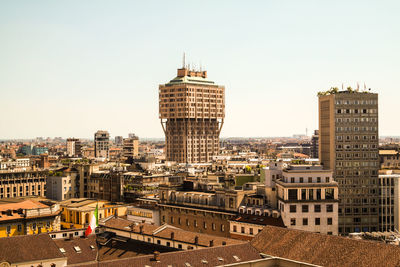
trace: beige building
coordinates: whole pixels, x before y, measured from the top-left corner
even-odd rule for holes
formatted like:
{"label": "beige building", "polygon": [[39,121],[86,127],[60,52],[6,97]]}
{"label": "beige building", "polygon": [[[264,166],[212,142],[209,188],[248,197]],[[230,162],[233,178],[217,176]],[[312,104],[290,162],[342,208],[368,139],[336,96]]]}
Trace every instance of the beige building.
{"label": "beige building", "polygon": [[128,138],[124,138],[123,141],[123,157],[127,159],[137,157],[139,154],[139,139],[138,137],[134,135],[134,136]]}
{"label": "beige building", "polygon": [[82,155],[81,147],[81,143],[79,139],[73,138],[68,138],[67,141],[66,145],[67,147],[67,156],[70,157],[81,157]]}
{"label": "beige building", "polygon": [[94,146],[95,158],[101,158],[108,159],[110,155],[109,154],[110,146],[109,133],[106,131],[102,131],[100,130],[96,132],[94,136]]}
{"label": "beige building", "polygon": [[79,191],[79,187],[76,185],[79,184],[78,177],[79,175],[77,169],[68,169],[63,171],[55,172],[50,173],[47,179],[46,192],[46,197],[53,200],[61,201],[72,198],[80,196]]}
{"label": "beige building", "polygon": [[28,171],[0,171],[0,199],[27,196],[45,196],[45,191],[47,175],[47,171],[39,170],[37,171],[32,170]]}
{"label": "beige building", "polygon": [[394,172],[390,170],[385,171],[381,172],[385,174],[379,174],[379,231],[383,232],[390,231],[400,231],[400,171]]}
{"label": "beige building", "polygon": [[177,77],[166,84],[159,86],[159,115],[166,139],[166,160],[187,163],[208,162],[212,160],[212,157],[219,153],[219,137],[225,115],[225,88],[216,84],[212,81],[208,80],[206,71],[196,71],[190,70],[183,66],[178,72]]}
{"label": "beige building", "polygon": [[319,94],[319,158],[324,168],[334,170],[334,178],[339,184],[339,232],[343,234],[354,232],[378,231],[378,172],[379,168],[378,149],[378,95],[374,93],[353,91],[349,87],[348,91],[339,91],[335,89]]}
{"label": "beige building", "polygon": [[295,229],[334,235],[338,235],[338,184],[332,179],[332,171],[327,170],[323,170],[322,166],[302,165],[292,165],[282,170],[282,174],[275,180],[278,203],[278,207],[281,213],[282,219],[286,227]]}

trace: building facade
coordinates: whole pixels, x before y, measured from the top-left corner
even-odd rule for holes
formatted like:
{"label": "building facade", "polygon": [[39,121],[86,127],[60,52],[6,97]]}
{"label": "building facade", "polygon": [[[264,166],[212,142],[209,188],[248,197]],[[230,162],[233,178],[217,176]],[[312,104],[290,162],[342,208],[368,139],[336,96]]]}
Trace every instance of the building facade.
{"label": "building facade", "polygon": [[339,232],[343,234],[354,232],[378,231],[378,172],[379,168],[378,147],[378,95],[374,93],[353,91],[350,87],[347,91],[335,91],[319,95],[319,159],[325,168],[334,170],[334,178],[339,184]]}
{"label": "building facade", "polygon": [[103,158],[108,159],[109,157],[110,143],[109,137],[109,133],[106,131],[102,131],[100,130],[96,132],[94,136],[94,146],[95,158]]}
{"label": "building facade", "polygon": [[139,138],[136,136],[132,136],[134,137],[124,138],[123,141],[123,157],[126,159],[131,159],[138,156],[139,154]]}
{"label": "building facade", "polygon": [[379,177],[379,228],[379,232],[394,231],[399,231],[400,229],[400,178],[400,172],[396,173],[392,173],[392,171],[386,171],[385,174],[380,174]]}
{"label": "building facade", "polygon": [[334,235],[338,235],[338,186],[337,182],[333,181],[332,175],[332,171],[328,170],[323,170],[322,166],[300,165],[291,165],[284,169],[281,176],[276,181],[276,185],[278,205],[284,223],[286,227],[301,230]]}
{"label": "building facade", "polygon": [[60,208],[59,204],[56,204],[49,206],[33,200],[25,200],[18,203],[12,203],[0,204],[0,237],[8,237],[20,235],[28,235],[39,234],[45,232],[57,231],[60,230]]}
{"label": "building facade", "polygon": [[46,196],[46,181],[48,172],[42,170],[36,171],[30,170],[32,171],[0,171],[0,199],[7,198],[12,198],[26,196]]}
{"label": "building facade", "polygon": [[166,84],[159,86],[159,115],[166,139],[166,160],[184,163],[189,163],[206,162],[211,161],[212,157],[219,153],[219,137],[225,115],[225,88],[216,84],[212,81],[208,80],[206,71],[192,71],[183,66],[178,72],[177,77]]}
{"label": "building facade", "polygon": [[70,157],[81,157],[82,155],[81,147],[81,143],[79,139],[73,138],[68,138],[67,141],[67,145],[66,143],[67,149],[67,156]]}

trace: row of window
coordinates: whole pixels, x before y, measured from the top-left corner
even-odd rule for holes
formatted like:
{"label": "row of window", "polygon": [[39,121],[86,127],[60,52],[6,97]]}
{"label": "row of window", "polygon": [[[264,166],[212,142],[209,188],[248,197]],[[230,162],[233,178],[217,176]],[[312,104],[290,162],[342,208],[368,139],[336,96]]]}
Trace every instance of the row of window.
{"label": "row of window", "polygon": [[[308,213],[309,211],[309,205],[302,205],[301,208],[301,212],[304,213]],[[289,207],[290,213],[296,213],[297,211],[297,206],[295,205],[290,205]],[[317,204],[316,204],[312,206],[314,206],[314,212],[318,213],[321,212],[321,205]],[[327,205],[326,206],[326,212],[333,212],[333,204],[329,204]]]}
{"label": "row of window", "polygon": [[347,105],[377,105],[378,103],[378,101],[376,100],[337,100],[335,101],[336,105],[342,105],[340,104]]}
{"label": "row of window", "polygon": [[[300,183],[304,183],[305,179],[303,177],[299,177],[297,182],[295,178],[296,177],[290,177],[290,183],[296,183],[296,182]],[[322,178],[320,177],[316,177],[316,181],[317,183],[321,183],[322,182]],[[307,181],[308,183],[312,183],[313,182],[313,178],[312,177],[308,177]],[[327,183],[331,182],[330,181],[330,177],[325,177],[324,180]],[[287,182],[289,182],[288,177],[284,177],[284,181]]]}
{"label": "row of window", "polygon": [[[253,229],[253,228],[250,227],[248,233],[248,234],[253,235],[257,234],[259,232],[263,231],[261,230],[263,229],[258,229],[258,230],[256,234],[254,230]],[[246,228],[242,226],[240,230],[240,234],[241,233],[245,234],[246,233],[245,229]],[[235,225],[233,225],[233,232],[236,232],[234,233],[238,232],[237,226]]]}
{"label": "row of window", "polygon": [[[199,227],[198,221],[195,218],[193,221],[193,226],[197,228],[198,227]],[[211,223],[211,229],[214,231],[216,231],[217,227],[215,223]],[[202,226],[205,229],[209,228],[208,227],[208,225],[206,221],[203,221]],[[223,232],[225,231],[225,226],[224,224],[220,224],[220,231]],[[190,220],[188,219],[185,220],[185,225],[188,226],[192,225],[191,224]],[[169,222],[172,224],[174,224],[175,220],[173,216],[171,216]],[[177,222],[178,222],[179,225],[182,225],[182,221],[180,217],[179,217]],[[165,223],[166,221],[165,215],[163,215],[162,218],[162,222]]]}
{"label": "row of window", "polygon": [[[290,221],[290,225],[295,227],[298,222],[296,218],[291,218]],[[307,218],[302,218],[302,225],[304,226],[308,226],[309,224],[309,219]],[[315,218],[314,223],[315,226],[321,225],[321,218]],[[332,225],[333,223],[333,219],[330,217],[328,217],[326,223],[328,225]],[[299,223],[298,225],[300,225]]]}
{"label": "row of window", "polygon": [[363,108],[365,109],[337,109],[336,112],[338,114],[375,114],[377,113],[377,109],[369,109]]}

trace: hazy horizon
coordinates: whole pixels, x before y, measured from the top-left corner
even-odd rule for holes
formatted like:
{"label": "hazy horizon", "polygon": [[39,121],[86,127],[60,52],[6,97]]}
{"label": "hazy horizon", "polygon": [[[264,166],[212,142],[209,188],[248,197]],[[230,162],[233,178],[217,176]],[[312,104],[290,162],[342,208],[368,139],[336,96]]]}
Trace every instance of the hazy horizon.
{"label": "hazy horizon", "polygon": [[182,54],[186,52],[187,62],[207,69],[209,78],[226,88],[226,116],[221,137],[236,136],[240,137],[263,136],[289,137],[295,134],[305,134],[307,127],[309,136],[318,128],[318,105],[317,92],[331,87],[366,86],[379,94],[379,136],[400,136],[397,104],[400,94],[396,83],[400,67],[400,17],[398,13],[400,2],[394,1],[275,1],[204,1],[200,3],[182,1],[138,2],[121,0],[115,1],[22,1],[0,1],[0,86],[1,98],[0,139],[23,139],[41,136],[93,138],[94,133],[101,129],[109,131],[112,136],[126,136],[131,132],[146,138],[162,138],[163,133],[158,116],[158,86],[176,77],[176,69],[182,65]]}

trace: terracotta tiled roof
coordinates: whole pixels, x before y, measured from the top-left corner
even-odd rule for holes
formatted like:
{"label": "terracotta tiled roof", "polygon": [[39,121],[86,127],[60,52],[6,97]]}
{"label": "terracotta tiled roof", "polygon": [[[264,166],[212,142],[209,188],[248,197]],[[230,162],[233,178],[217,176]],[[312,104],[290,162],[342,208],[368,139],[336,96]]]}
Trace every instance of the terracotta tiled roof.
{"label": "terracotta tiled roof", "polygon": [[343,237],[327,235],[303,231],[271,226],[265,226],[263,230],[251,241],[251,245],[263,253],[273,256],[280,257],[323,266],[339,266],[343,267],[350,266],[400,266],[400,247],[372,241],[358,240]]}
{"label": "terracotta tiled roof", "polygon": [[214,266],[230,264],[252,260],[261,259],[260,253],[248,243],[243,243],[241,244],[193,250],[163,253],[159,254],[159,261],[153,260],[154,256],[152,255],[129,258],[118,260],[104,261],[97,264],[79,265],[80,266],[88,266],[93,267],[97,266],[106,267],[145,266],[160,267],[170,266],[190,266],[194,267],[199,266],[205,267],[206,266]]}
{"label": "terracotta tiled roof", "polygon": [[18,263],[44,260],[49,259],[53,259],[66,258],[60,251],[49,235],[44,233],[45,234],[33,235],[28,235],[4,238],[0,238],[0,262],[4,260],[9,262],[13,264]]}
{"label": "terracotta tiled roof", "polygon": [[10,210],[27,209],[48,208],[46,207],[49,207],[39,202],[31,200],[26,200],[24,201],[15,203],[1,204],[0,207],[0,211]]}

